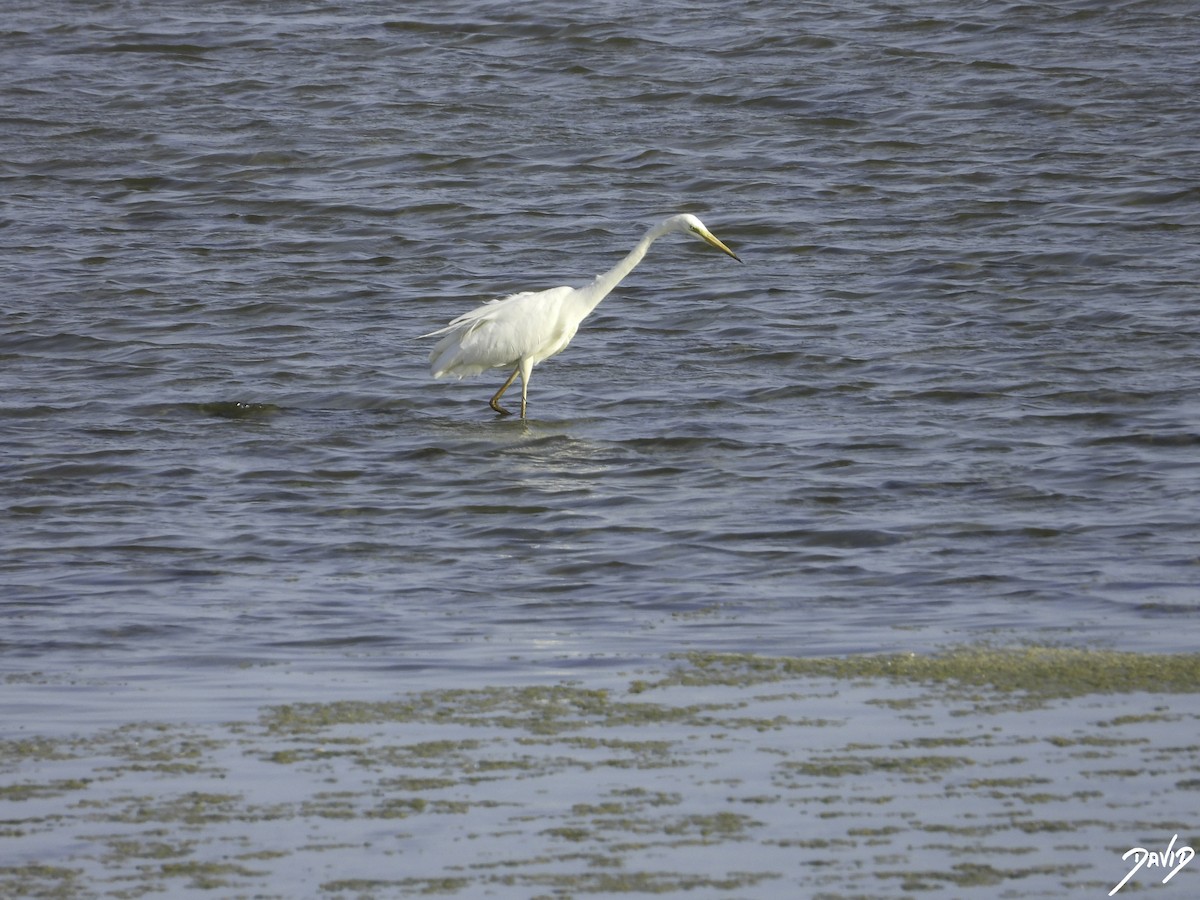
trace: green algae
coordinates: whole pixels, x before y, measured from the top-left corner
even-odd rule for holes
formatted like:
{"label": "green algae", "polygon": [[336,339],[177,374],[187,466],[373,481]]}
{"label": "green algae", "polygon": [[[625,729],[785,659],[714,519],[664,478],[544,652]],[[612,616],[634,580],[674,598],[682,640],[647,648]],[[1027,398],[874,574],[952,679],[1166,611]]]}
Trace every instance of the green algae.
{"label": "green algae", "polygon": [[899,879],[905,891],[923,892],[937,890],[949,884],[958,888],[991,887],[1028,878],[1034,875],[1060,875],[1067,871],[1075,871],[1069,867],[1046,866],[1006,869],[1000,869],[986,863],[958,863],[944,871],[902,872],[882,871],[876,876],[882,880]]}
{"label": "green algae", "polygon": [[0,766],[8,766],[25,761],[36,760],[45,761],[70,759],[72,755],[68,748],[60,741],[38,738],[18,740],[0,740]]}
{"label": "green algae", "polygon": [[[92,848],[53,860],[63,865],[0,867],[0,895],[41,897],[137,896],[179,889],[220,895],[271,896],[273,879],[299,865],[329,873],[316,888],[329,897],[484,893],[509,887],[534,897],[605,893],[749,892],[760,883],[819,886],[810,896],[871,896],[873,880],[904,891],[991,890],[1055,896],[1091,864],[1090,887],[1111,886],[1123,872],[1094,869],[1098,845],[1115,860],[1140,834],[1187,833],[1181,811],[1142,822],[1143,793],[1161,803],[1172,789],[1196,796],[1200,745],[1186,741],[1200,711],[1162,696],[1198,694],[1197,655],[1157,656],[1045,647],[969,647],[928,656],[894,655],[806,659],[699,653],[679,657],[673,670],[632,679],[626,692],[571,684],[426,691],[384,700],[289,704],[262,709],[258,720],[204,729],[138,722],[89,736],[0,743],[0,802],[9,810],[40,803],[38,811],[1,818],[0,851],[60,832]],[[434,865],[391,879],[408,840],[431,833],[458,849]],[[1070,706],[1080,696],[1097,707],[1068,728],[1048,709],[1033,725],[1038,706]],[[339,872],[323,860],[391,858],[365,872]],[[725,867],[699,876],[689,853],[715,854]],[[273,836],[270,821],[300,824],[304,842]],[[737,845],[756,846],[755,866],[738,865]],[[1095,789],[1054,787],[1064,772]],[[1045,840],[1066,858],[1046,863]],[[258,796],[260,783],[276,783],[276,795]],[[1004,854],[1030,864],[1006,868]]]}
{"label": "green algae", "polygon": [[266,871],[253,869],[233,863],[224,863],[197,861],[188,861],[173,863],[165,863],[160,866],[157,873],[161,878],[171,878],[186,879],[191,887],[206,890],[213,890],[230,887],[237,883],[235,879],[255,878],[268,874]]}
{"label": "green algae", "polygon": [[497,884],[512,887],[541,887],[561,891],[588,893],[666,894],[708,888],[724,891],[735,891],[756,885],[763,881],[780,877],[778,873],[757,873],[735,872],[725,877],[716,877],[657,871],[635,871],[622,873],[592,872],[565,875],[552,873],[500,876],[490,880]]}
{"label": "green algae", "polygon": [[379,785],[385,789],[403,791],[435,791],[455,786],[459,782],[454,778],[442,777],[399,776],[380,779]]}
{"label": "green algae", "polygon": [[[608,690],[595,690],[566,685],[424,692],[402,702],[342,702],[311,704],[292,704],[270,708],[261,715],[261,725],[276,735],[301,735],[317,733],[336,726],[373,724],[389,722],[417,722],[520,730],[532,735],[555,737],[585,728],[635,726],[662,724],[703,724],[717,721],[711,714],[727,712],[723,705],[698,704],[681,707],[657,703],[613,700]],[[768,719],[731,719],[735,726],[768,729],[790,723],[785,716]]]}
{"label": "green algae", "polygon": [[841,779],[847,776],[865,775],[882,771],[910,777],[922,777],[940,773],[953,768],[972,765],[973,761],[969,757],[932,755],[914,756],[870,756],[855,754],[784,764],[780,770],[787,772],[797,772],[809,777]]}
{"label": "green algae", "polygon": [[42,900],[76,900],[80,898],[97,896],[86,887],[83,870],[79,869],[39,864],[28,864],[19,866],[0,866],[0,896],[9,897],[38,898]]}
{"label": "green algae", "polygon": [[150,860],[172,859],[191,855],[196,850],[197,841],[169,842],[165,840],[143,839],[117,837],[108,840],[108,858],[113,860],[130,859],[134,858]]}
{"label": "green algae", "polygon": [[663,833],[669,835],[685,835],[696,834],[703,838],[718,836],[727,837],[744,836],[751,828],[763,824],[748,816],[727,811],[712,814],[694,814],[681,817],[675,821],[663,826]]}
{"label": "green algae", "polygon": [[322,883],[320,887],[321,891],[338,896],[348,893],[363,897],[376,897],[382,891],[388,893],[399,892],[429,895],[457,893],[471,885],[471,879],[459,877],[425,879],[411,878],[394,880],[376,879],[344,879]]}
{"label": "green algae", "polygon": [[53,797],[87,788],[93,779],[66,779],[44,783],[20,783],[8,785],[0,785],[0,801],[23,801],[32,799]]}
{"label": "green algae", "polygon": [[1083,735],[1078,737],[1053,736],[1046,738],[1047,742],[1059,747],[1087,746],[1096,747],[1110,747],[1131,744],[1145,744],[1150,742],[1145,738],[1127,738],[1111,737],[1103,735]]}
{"label": "green algae", "polygon": [[802,658],[775,658],[741,654],[691,652],[682,656],[689,664],[665,683],[685,684],[746,684],[804,677],[847,679],[880,679],[964,688],[977,687],[1003,692],[1019,692],[1038,698],[1067,698],[1093,694],[1132,693],[1195,693],[1200,691],[1200,653],[1178,654],[1147,654],[1106,650],[1043,646],[1011,647],[967,646],[932,655],[898,654]]}

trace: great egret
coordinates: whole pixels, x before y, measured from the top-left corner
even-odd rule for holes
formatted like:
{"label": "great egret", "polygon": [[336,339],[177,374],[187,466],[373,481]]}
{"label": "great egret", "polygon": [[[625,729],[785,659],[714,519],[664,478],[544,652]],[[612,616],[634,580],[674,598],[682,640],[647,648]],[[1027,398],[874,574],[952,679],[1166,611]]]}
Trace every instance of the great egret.
{"label": "great egret", "polygon": [[583,320],[640,262],[653,242],[664,235],[677,232],[692,233],[740,262],[736,254],[710,232],[695,215],[683,214],[670,217],[649,230],[629,254],[607,273],[597,276],[591,284],[580,288],[564,286],[537,292],[525,292],[490,301],[458,317],[444,327],[421,337],[443,336],[429,356],[432,377],[452,376],[460,379],[493,368],[512,368],[512,372],[490,401],[490,406],[501,415],[510,414],[498,402],[519,374],[522,380],[521,419],[526,417],[527,393],[532,367],[566,348]]}

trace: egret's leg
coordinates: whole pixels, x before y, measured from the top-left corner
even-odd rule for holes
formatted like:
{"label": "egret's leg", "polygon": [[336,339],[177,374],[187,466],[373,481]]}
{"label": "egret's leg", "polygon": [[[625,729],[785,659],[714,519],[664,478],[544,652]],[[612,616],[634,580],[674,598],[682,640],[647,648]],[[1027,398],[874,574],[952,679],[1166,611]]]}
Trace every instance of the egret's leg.
{"label": "egret's leg", "polygon": [[521,419],[526,419],[527,394],[528,386],[533,366],[532,363],[523,361],[518,364],[518,369],[521,375],[522,385],[521,412]]}
{"label": "egret's leg", "polygon": [[521,370],[519,365],[510,375],[504,383],[490,400],[490,406],[498,413],[502,415],[510,415],[510,412],[499,405],[499,401],[501,397],[513,382]]}

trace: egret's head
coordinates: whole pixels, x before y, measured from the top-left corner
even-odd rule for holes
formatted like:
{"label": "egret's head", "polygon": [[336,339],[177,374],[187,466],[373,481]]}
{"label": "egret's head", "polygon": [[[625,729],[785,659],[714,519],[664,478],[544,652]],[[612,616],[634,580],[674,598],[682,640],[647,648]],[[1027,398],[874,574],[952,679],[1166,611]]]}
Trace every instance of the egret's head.
{"label": "egret's head", "polygon": [[694,234],[709,244],[741,262],[740,258],[728,247],[707,229],[698,217],[690,214],[684,214],[674,217],[675,224],[673,230],[689,232]]}

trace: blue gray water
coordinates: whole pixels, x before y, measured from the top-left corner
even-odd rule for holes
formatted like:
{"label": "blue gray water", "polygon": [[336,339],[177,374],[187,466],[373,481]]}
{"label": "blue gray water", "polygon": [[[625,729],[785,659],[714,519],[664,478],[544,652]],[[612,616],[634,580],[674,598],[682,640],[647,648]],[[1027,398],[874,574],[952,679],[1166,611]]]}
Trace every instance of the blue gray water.
{"label": "blue gray water", "polygon": [[[9,708],[46,731],[149,714],[226,718],[278,698],[381,695],[410,686],[549,678],[605,667],[663,663],[673,651],[699,648],[801,655],[926,648],[983,639],[1028,639],[1157,651],[1194,649],[1200,578],[1200,142],[1200,30],[1192,0],[1131,2],[687,3],[87,2],[12,0],[0,25],[0,316],[0,587],[0,653]],[[686,237],[667,237],[583,326],[570,349],[534,371],[528,422],[496,418],[485,404],[506,373],[454,383],[429,380],[423,335],[490,296],[587,280],[616,262],[654,221],[678,211],[695,212],[746,261],[743,266]]]}

